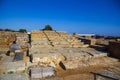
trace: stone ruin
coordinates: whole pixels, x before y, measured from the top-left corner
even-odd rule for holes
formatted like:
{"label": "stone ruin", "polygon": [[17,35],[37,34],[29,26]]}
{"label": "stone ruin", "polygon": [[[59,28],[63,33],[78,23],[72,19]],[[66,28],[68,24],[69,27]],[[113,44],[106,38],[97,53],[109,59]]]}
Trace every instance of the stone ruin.
{"label": "stone ruin", "polygon": [[[2,79],[9,80],[9,77],[12,76],[17,80],[17,79],[20,80],[15,76],[23,76],[26,80],[30,80],[28,79],[31,78],[31,80],[41,79],[40,80],[44,79],[47,80],[51,80],[54,78],[54,80],[70,80],[68,79],[58,78],[58,75],[62,75],[65,72],[63,71],[71,70],[79,69],[84,72],[84,71],[88,72],[96,70],[98,66],[101,67],[107,67],[115,64],[119,60],[112,58],[108,57],[108,53],[106,52],[98,51],[95,49],[88,46],[90,45],[86,44],[85,44],[74,35],[71,35],[66,32],[58,31],[43,31],[39,30],[35,31],[31,31],[30,38],[26,33],[6,32],[0,32],[0,51],[5,54],[9,51],[10,51],[10,55],[8,56],[1,56],[0,54],[0,75],[1,73],[0,78]],[[96,41],[94,39],[92,43],[91,41],[91,45],[94,45]],[[52,77],[52,79],[51,78],[47,79],[44,77]],[[62,71],[64,72],[62,74],[61,71]],[[22,77],[21,80],[24,80]],[[5,76],[6,78],[2,77]]]}
{"label": "stone ruin", "polygon": [[118,60],[107,57],[107,52],[103,52],[97,51],[95,49],[87,47],[89,46],[87,45],[86,45],[75,37],[65,32],[53,31],[32,31],[31,34],[31,45],[30,52],[32,64],[35,66],[36,65],[37,67],[42,66],[46,67],[49,66],[56,68],[59,66],[63,68],[65,70],[80,68],[84,70],[89,70],[89,68],[93,68],[95,66],[99,66],[106,67],[112,64]]}
{"label": "stone ruin", "polygon": [[[26,67],[25,63],[26,65],[26,61],[27,62],[29,61],[29,57],[25,56],[27,55],[27,50],[29,50],[30,46],[28,42],[29,40],[27,33],[12,32],[8,32],[2,31],[0,33],[0,40],[1,38],[0,43],[0,50],[2,53],[2,54],[0,53],[0,58],[1,56],[0,62],[1,66],[0,67],[0,73],[7,73],[12,72],[12,73],[25,71]],[[23,60],[25,61],[22,61]],[[17,61],[19,62],[16,62]]]}
{"label": "stone ruin", "polygon": [[42,47],[76,47],[77,48],[82,47],[86,47],[89,45],[84,45],[84,43],[79,40],[78,40],[74,37],[73,36],[68,34],[69,33],[64,32],[50,31],[32,31],[31,34],[31,45],[34,49],[35,48],[39,47],[37,48]]}
{"label": "stone ruin", "polygon": [[[27,44],[29,40],[28,35],[26,33],[18,33],[18,32],[5,32],[5,31],[0,31],[0,52],[4,51],[6,52],[10,50],[9,47],[11,47],[12,49],[15,48],[18,49],[18,48],[24,49],[27,48],[28,46],[30,47],[29,44]],[[15,42],[16,44],[13,44]],[[12,45],[13,44],[13,45]]]}
{"label": "stone ruin", "polygon": [[[98,36],[94,35],[94,36],[87,35],[83,36],[79,36],[78,38],[84,42],[85,44],[94,45],[100,45],[98,44],[104,45],[108,45],[110,40],[112,39],[105,39],[107,38],[102,36]],[[112,40],[114,40],[113,38]]]}
{"label": "stone ruin", "polygon": [[10,32],[0,31],[0,52],[2,53],[3,52],[7,52],[8,51],[10,46],[13,42],[13,40],[14,42],[16,38],[14,33]]}

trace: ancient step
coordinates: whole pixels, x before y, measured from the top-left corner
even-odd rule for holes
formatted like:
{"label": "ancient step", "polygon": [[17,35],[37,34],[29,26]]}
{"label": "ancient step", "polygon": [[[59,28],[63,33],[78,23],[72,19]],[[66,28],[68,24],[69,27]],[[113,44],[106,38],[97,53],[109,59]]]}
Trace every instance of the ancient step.
{"label": "ancient step", "polygon": [[119,80],[120,78],[120,67],[119,62],[118,64],[110,66],[106,69],[102,69],[94,72],[92,72],[92,75],[93,73],[97,80],[98,79],[105,79],[106,80],[110,79],[115,80]]}
{"label": "ancient step", "polygon": [[31,68],[30,70],[30,74],[31,78],[42,78],[50,76],[54,76],[55,75],[54,68],[50,67],[46,67],[44,68]]}
{"label": "ancient step", "polygon": [[40,54],[32,54],[31,58],[32,56],[32,62],[35,63],[39,63],[37,64],[41,63],[46,64],[50,64],[50,62],[54,62],[55,64],[59,64],[59,62],[64,60],[65,59],[64,56],[60,55],[62,54],[56,53],[44,53]]}
{"label": "ancient step", "polygon": [[96,66],[109,67],[107,66],[112,65],[119,60],[115,59],[114,59],[107,57],[102,57],[104,58],[100,58],[85,60],[80,61],[82,60],[72,60],[62,61],[61,64],[62,66],[60,67],[64,67],[66,69],[72,69],[79,68],[83,69],[83,70],[87,68],[88,69],[92,67],[96,68],[94,67]]}

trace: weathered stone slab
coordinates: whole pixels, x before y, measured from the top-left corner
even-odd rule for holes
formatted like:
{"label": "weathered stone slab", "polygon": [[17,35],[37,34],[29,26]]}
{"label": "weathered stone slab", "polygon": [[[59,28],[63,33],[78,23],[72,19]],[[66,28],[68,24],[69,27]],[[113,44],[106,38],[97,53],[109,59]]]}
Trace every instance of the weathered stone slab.
{"label": "weathered stone slab", "polygon": [[[117,63],[117,59],[113,59],[108,57],[109,58],[104,57],[102,58],[93,59],[87,60],[81,60],[83,61],[79,60],[72,60],[62,61],[60,65],[62,66],[60,67],[64,66],[66,70],[67,69],[72,69],[79,68],[83,69],[88,68],[89,70],[89,67],[100,66],[107,67],[105,66],[113,65],[116,61]],[[101,59],[102,59],[102,60],[101,61]]]}
{"label": "weathered stone slab", "polygon": [[103,57],[107,56],[107,53],[105,52],[98,51],[92,48],[81,48],[81,51],[89,54],[94,58]]}
{"label": "weathered stone slab", "polygon": [[25,71],[26,67],[25,62],[19,61],[15,62],[6,62],[1,64],[0,69],[1,72],[0,73],[7,73],[12,72],[13,73],[17,72],[21,72]]}
{"label": "weathered stone slab", "polygon": [[28,33],[20,33],[16,34],[16,43],[25,43],[29,42],[29,38],[27,34]]}
{"label": "weathered stone slab", "polygon": [[[110,79],[110,80],[119,80],[120,79],[120,65],[117,65],[118,66],[114,65],[109,67],[110,68],[104,69],[94,72],[94,74],[98,74],[96,75],[96,79],[104,79],[107,80]],[[100,76],[103,75],[103,76]],[[104,77],[105,76],[105,77]]]}
{"label": "weathered stone slab", "polygon": [[31,78],[40,78],[56,75],[54,73],[54,69],[51,67],[48,67],[44,68],[32,68],[30,69],[31,73],[30,71],[31,75]]}
{"label": "weathered stone slab", "polygon": [[3,58],[5,59],[1,62],[12,62],[14,59],[14,57],[8,56]]}
{"label": "weathered stone slab", "polygon": [[14,61],[24,60],[23,59],[24,53],[22,52],[16,52],[14,59]]}
{"label": "weathered stone slab", "polygon": [[64,56],[60,55],[62,54],[56,53],[46,53],[42,54],[32,54],[32,59],[33,57],[32,62],[35,63],[40,63],[38,62],[43,63],[50,64],[48,63],[53,62],[57,64],[61,61],[63,61],[65,59]]}
{"label": "weathered stone slab", "polygon": [[88,54],[83,52],[79,53],[73,53],[75,52],[71,53],[64,53],[63,55],[65,56],[66,60],[87,60],[91,58],[92,56]]}
{"label": "weathered stone slab", "polygon": [[20,43],[14,44],[16,43],[12,44],[10,47],[10,51],[13,52],[15,52],[15,50],[20,50],[21,48],[21,44]]}
{"label": "weathered stone slab", "polygon": [[1,74],[0,76],[0,80],[29,80],[29,78],[28,74],[14,74],[10,73],[12,74]]}

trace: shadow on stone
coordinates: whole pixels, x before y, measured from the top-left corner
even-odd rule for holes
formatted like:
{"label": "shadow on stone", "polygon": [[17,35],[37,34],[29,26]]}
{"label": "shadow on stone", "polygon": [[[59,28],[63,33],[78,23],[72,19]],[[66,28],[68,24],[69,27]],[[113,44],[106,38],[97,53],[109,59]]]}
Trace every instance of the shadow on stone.
{"label": "shadow on stone", "polygon": [[7,51],[6,55],[9,56],[10,56],[10,51]]}
{"label": "shadow on stone", "polygon": [[98,51],[103,52],[107,52],[107,47],[109,46],[99,45],[92,45],[89,47],[93,48]]}
{"label": "shadow on stone", "polygon": [[59,64],[62,69],[66,70],[66,69],[63,63],[62,64],[61,60]]}
{"label": "shadow on stone", "polygon": [[30,57],[30,62],[32,62],[33,58],[33,56],[32,55],[28,56]]}
{"label": "shadow on stone", "polygon": [[29,75],[31,78],[31,70],[29,70]]}

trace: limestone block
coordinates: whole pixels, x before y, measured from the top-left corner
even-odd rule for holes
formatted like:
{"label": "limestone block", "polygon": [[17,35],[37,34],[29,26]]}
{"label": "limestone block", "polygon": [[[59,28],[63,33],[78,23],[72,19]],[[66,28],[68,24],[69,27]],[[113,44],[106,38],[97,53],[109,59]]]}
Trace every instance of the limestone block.
{"label": "limestone block", "polygon": [[32,58],[33,58],[32,62],[35,63],[40,63],[38,62],[49,64],[50,62],[54,62],[56,64],[60,63],[59,62],[64,60],[64,56],[60,55],[62,54],[56,53],[50,53],[44,54],[46,53],[42,54],[32,54]]}
{"label": "limestone block", "polygon": [[0,80],[29,80],[29,78],[28,74],[24,73],[25,74],[1,74],[0,76]]}
{"label": "limestone block", "polygon": [[80,52],[77,53],[73,51],[74,52],[68,53],[62,53],[62,55],[64,55],[67,60],[87,60],[91,58],[92,56],[87,53],[83,52],[78,53]]}
{"label": "limestone block", "polygon": [[17,43],[16,45],[15,43],[10,46],[10,50],[11,52],[15,52],[15,50],[20,50],[21,48],[21,44]]}
{"label": "limestone block", "polygon": [[29,40],[29,38],[27,34],[22,33],[18,35],[16,35],[16,41],[17,43],[22,42],[20,43],[24,42],[28,42]]}
{"label": "limestone block", "polygon": [[25,63],[26,62],[18,61],[16,62],[8,62],[2,63],[0,67],[0,71],[4,71],[4,73],[5,73],[14,72],[12,73],[17,72],[21,72],[25,71],[26,68]]}
{"label": "limestone block", "polygon": [[30,69],[31,73],[31,78],[40,78],[56,75],[54,73],[54,69],[51,67],[47,67],[43,68],[32,68]]}
{"label": "limestone block", "polygon": [[77,59],[73,60],[62,61],[62,66],[64,66],[66,70],[67,69],[73,69],[77,68],[86,69],[84,68],[89,69],[89,67],[94,67],[95,68],[97,66],[108,67],[110,65],[114,65],[115,61],[116,62],[118,61],[116,59],[112,59],[108,57],[102,57],[104,58],[100,58],[85,60],[75,60]]}

